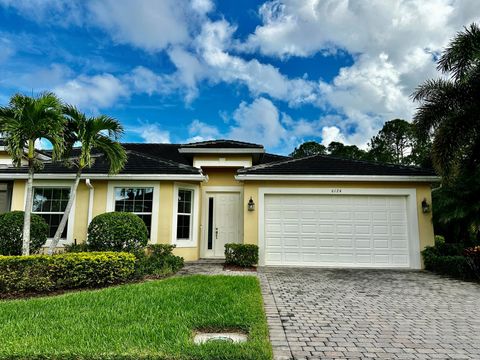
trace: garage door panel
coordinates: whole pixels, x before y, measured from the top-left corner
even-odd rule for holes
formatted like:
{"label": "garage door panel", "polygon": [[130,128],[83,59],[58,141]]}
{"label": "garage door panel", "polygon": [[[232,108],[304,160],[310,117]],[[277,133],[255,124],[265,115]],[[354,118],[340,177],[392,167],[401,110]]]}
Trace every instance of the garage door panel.
{"label": "garage door panel", "polygon": [[267,265],[288,265],[329,266],[396,267],[408,267],[410,262],[406,208],[406,198],[399,196],[374,196],[356,195],[352,196],[312,195],[265,195],[265,261]]}
{"label": "garage door panel", "polygon": [[370,238],[362,238],[356,237],[354,240],[356,249],[364,250],[366,249],[370,250],[372,247],[372,239]]}

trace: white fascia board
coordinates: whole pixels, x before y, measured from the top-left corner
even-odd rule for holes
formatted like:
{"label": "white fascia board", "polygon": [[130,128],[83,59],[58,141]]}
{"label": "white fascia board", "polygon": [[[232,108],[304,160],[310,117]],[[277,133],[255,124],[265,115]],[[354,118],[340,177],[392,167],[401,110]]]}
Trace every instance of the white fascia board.
{"label": "white fascia board", "polygon": [[265,153],[265,149],[259,148],[179,148],[179,153],[192,154],[251,154],[256,153],[261,154]]}
{"label": "white fascia board", "polygon": [[[206,176],[199,174],[128,174],[120,174],[116,175],[100,174],[82,174],[81,179],[104,180],[171,180],[194,181],[204,181]],[[35,175],[35,179],[55,179],[59,180],[68,179],[74,179],[76,174],[53,174],[37,173]],[[11,174],[0,174],[0,179],[27,179],[29,174],[23,173]]]}
{"label": "white fascia board", "polygon": [[364,182],[398,182],[402,181],[409,182],[435,182],[440,181],[441,178],[437,176],[396,176],[374,175],[270,175],[240,174],[235,176],[235,179],[239,181],[257,180],[282,181],[341,181]]}

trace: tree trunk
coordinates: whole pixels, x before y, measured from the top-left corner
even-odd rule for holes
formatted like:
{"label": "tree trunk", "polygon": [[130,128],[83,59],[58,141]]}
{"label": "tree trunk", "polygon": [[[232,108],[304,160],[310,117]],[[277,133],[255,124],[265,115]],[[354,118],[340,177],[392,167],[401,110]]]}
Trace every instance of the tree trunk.
{"label": "tree trunk", "polygon": [[25,255],[30,255],[30,238],[31,218],[31,214],[33,202],[33,183],[34,171],[33,164],[31,160],[29,160],[29,168],[27,185],[27,189],[25,207],[24,217],[23,234],[22,255],[27,256]]}
{"label": "tree trunk", "polygon": [[72,188],[70,192],[69,200],[66,206],[63,216],[55,234],[50,244],[48,251],[49,256],[53,254],[60,240],[62,234],[66,226],[71,209],[72,209],[80,179],[81,173],[81,168],[77,172],[75,180]]}

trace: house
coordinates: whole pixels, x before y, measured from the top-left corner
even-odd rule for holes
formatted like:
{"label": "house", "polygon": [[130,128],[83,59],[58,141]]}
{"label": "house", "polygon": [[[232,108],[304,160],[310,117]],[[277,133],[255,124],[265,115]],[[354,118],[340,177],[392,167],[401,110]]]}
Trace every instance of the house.
{"label": "house", "polygon": [[[267,153],[262,145],[228,140],[217,140],[185,144],[153,144],[125,143],[128,161],[123,171],[116,175],[108,175],[108,162],[99,154],[95,155],[95,165],[84,172],[61,244],[86,241],[88,223],[95,215],[112,211],[126,211],[138,214],[147,225],[151,243],[171,243],[177,246],[174,252],[188,260],[224,257],[224,244],[233,242],[258,244],[260,251],[260,265],[420,268],[421,264],[420,252],[426,245],[432,245],[434,236],[429,205],[431,201],[431,183],[439,180],[432,171],[418,168],[343,159],[320,155],[297,159]],[[52,237],[63,213],[73,180],[75,170],[50,161],[35,177],[33,211],[46,219]],[[25,204],[26,167],[15,168],[8,164],[8,155],[2,146],[0,153],[0,208],[23,211]]]}

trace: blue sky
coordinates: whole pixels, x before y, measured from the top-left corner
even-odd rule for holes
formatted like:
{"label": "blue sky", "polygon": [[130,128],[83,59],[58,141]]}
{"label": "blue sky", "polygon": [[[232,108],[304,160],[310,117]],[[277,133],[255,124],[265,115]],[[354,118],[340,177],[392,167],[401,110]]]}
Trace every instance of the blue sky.
{"label": "blue sky", "polygon": [[327,144],[335,140],[364,147],[385,121],[395,118],[411,119],[415,109],[409,95],[418,84],[428,78],[440,76],[435,69],[435,59],[451,37],[464,26],[480,19],[480,8],[476,0],[357,0],[212,1],[208,0],[104,0],[100,1],[20,0],[0,0],[0,104],[5,104],[14,92],[33,94],[46,90],[54,91],[66,101],[93,115],[103,113],[116,117],[127,128],[123,141],[148,142],[182,142],[226,138],[262,143],[272,152],[287,153],[303,141],[314,140]]}

